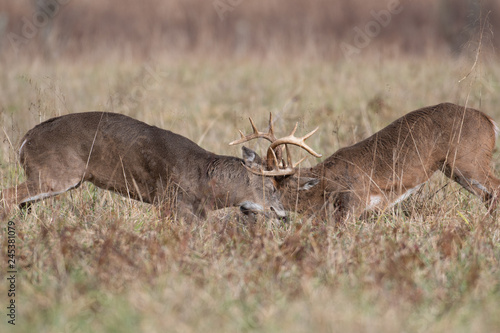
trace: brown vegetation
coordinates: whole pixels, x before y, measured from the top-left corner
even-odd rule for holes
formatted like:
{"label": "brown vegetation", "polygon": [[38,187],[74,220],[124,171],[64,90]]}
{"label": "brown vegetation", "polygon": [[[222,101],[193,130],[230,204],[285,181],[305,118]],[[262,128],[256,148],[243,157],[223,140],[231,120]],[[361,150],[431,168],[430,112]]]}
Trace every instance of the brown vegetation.
{"label": "brown vegetation", "polygon": [[[207,331],[230,332],[240,331],[297,332],[311,331],[458,332],[491,332],[499,330],[500,293],[500,255],[498,223],[487,217],[482,202],[455,184],[444,185],[444,178],[435,177],[418,192],[394,208],[364,220],[351,219],[341,226],[330,219],[309,219],[293,213],[288,224],[262,219],[253,224],[231,211],[222,211],[196,223],[163,216],[152,207],[84,184],[81,189],[33,205],[29,216],[18,211],[9,218],[16,223],[16,254],[18,269],[18,326],[21,331],[144,332],[180,331],[184,332]],[[169,59],[152,64],[103,61],[88,62],[16,63],[0,74],[0,116],[2,139],[0,147],[0,189],[22,183],[24,176],[16,161],[16,147],[25,131],[46,118],[75,111],[105,109],[125,113],[152,124],[174,130],[214,152],[238,156],[241,149],[223,144],[238,138],[237,129],[246,127],[250,114],[260,129],[266,127],[269,111],[274,111],[276,133],[287,133],[291,125],[299,121],[298,135],[302,135],[318,124],[320,129],[307,143],[319,152],[331,152],[365,138],[411,109],[439,101],[450,100],[483,110],[500,121],[499,66],[494,64],[477,66],[488,73],[476,78],[477,72],[458,83],[470,70],[470,64],[459,59],[443,62],[441,58],[381,60],[375,69],[371,62],[357,61],[334,64],[330,62],[267,62],[245,59],[220,62],[196,58],[182,61]],[[144,75],[149,75],[146,65],[155,73],[167,73],[144,87]],[[7,229],[1,228],[0,238],[4,254]],[[499,157],[496,151],[493,157],[494,168],[499,175]],[[0,278],[6,271],[6,259],[0,262]],[[0,296],[4,299],[7,284],[0,283]],[[6,320],[0,321],[0,330],[6,331]],[[311,157],[304,164],[316,164]]]}
{"label": "brown vegetation", "polygon": [[[479,34],[483,32],[483,44],[487,46],[500,47],[500,3],[495,0],[427,0],[421,1],[373,0],[368,3],[363,0],[314,1],[290,0],[259,0],[255,1],[201,0],[168,1],[156,0],[134,1],[130,0],[78,1],[46,0],[50,5],[33,5],[28,1],[8,1],[2,3],[0,22],[0,54],[9,54],[17,50],[17,54],[42,55],[49,58],[64,55],[75,56],[85,54],[101,55],[113,49],[119,53],[147,58],[159,51],[175,54],[198,51],[214,54],[234,54],[238,55],[261,54],[309,54],[330,58],[343,55],[342,42],[354,46],[357,37],[360,44],[372,44],[381,49],[421,54],[434,50],[458,54],[476,48]],[[369,38],[359,36],[360,31],[370,34]]]}
{"label": "brown vegetation", "polygon": [[[481,200],[436,174],[418,192],[389,210],[336,225],[332,219],[312,219],[293,213],[288,224],[265,219],[252,222],[230,209],[217,212],[195,223],[160,214],[155,208],[84,184],[81,189],[34,204],[30,215],[17,210],[8,217],[15,223],[17,279],[17,330],[23,332],[423,332],[500,332],[500,223],[490,218]],[[9,188],[26,180],[16,155],[23,134],[35,125],[54,116],[76,112],[102,110],[118,112],[162,128],[171,129],[218,154],[240,156],[240,147],[228,146],[252,116],[258,128],[265,128],[270,110],[274,116],[276,133],[286,133],[298,121],[298,137],[320,125],[307,144],[325,156],[375,133],[410,110],[447,101],[480,109],[500,123],[500,63],[486,60],[486,52],[476,53],[480,27],[484,27],[482,51],[499,45],[497,1],[431,0],[403,2],[405,9],[362,50],[362,56],[345,61],[339,44],[354,42],[354,27],[362,27],[373,19],[369,11],[386,9],[388,1],[355,1],[244,0],[221,21],[210,0],[154,1],[71,0],[61,7],[48,30],[40,29],[15,55],[6,33],[21,33],[24,17],[31,21],[34,10],[30,1],[0,1],[0,36],[0,189]],[[0,305],[6,308],[7,230],[4,219],[0,231]],[[497,141],[492,161],[495,174],[500,174],[500,160]],[[9,332],[12,328],[2,316],[0,332]],[[264,149],[253,141],[248,145],[262,154]],[[308,157],[305,167],[322,162]],[[298,159],[304,156],[293,146]]]}

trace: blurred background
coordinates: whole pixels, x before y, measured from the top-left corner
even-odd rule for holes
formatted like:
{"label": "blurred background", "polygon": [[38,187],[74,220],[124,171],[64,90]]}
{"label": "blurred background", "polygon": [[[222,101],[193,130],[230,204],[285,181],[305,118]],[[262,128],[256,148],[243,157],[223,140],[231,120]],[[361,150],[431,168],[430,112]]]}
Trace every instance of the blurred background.
{"label": "blurred background", "polygon": [[3,0],[0,5],[0,55],[3,59],[42,57],[49,60],[63,57],[102,56],[111,52],[128,57],[149,58],[159,53],[175,55],[200,52],[207,56],[215,55],[262,56],[276,55],[299,56],[306,55],[329,59],[360,54],[369,44],[371,53],[379,51],[385,54],[400,53],[415,55],[441,53],[456,56],[475,51],[480,40],[485,50],[494,50],[500,46],[500,2],[496,0],[422,0],[418,1],[392,0],[317,0],[313,1],[289,0],[186,0],[179,1],[151,0],[136,1],[130,0]]}

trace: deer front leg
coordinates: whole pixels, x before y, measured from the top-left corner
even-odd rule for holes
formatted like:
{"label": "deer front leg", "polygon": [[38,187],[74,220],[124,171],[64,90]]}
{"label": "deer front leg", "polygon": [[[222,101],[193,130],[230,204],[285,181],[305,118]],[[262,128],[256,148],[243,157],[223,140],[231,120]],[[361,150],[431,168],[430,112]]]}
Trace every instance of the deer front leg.
{"label": "deer front leg", "polygon": [[163,203],[164,206],[169,207],[170,212],[173,212],[177,219],[182,219],[187,222],[198,221],[196,220],[206,218],[207,214],[206,206],[202,200],[192,193],[188,193],[184,191],[179,188],[176,188],[175,193],[171,192],[173,196],[166,199]]}
{"label": "deer front leg", "polygon": [[330,195],[329,202],[331,202],[333,206],[333,210],[332,215],[335,222],[338,223],[345,222],[348,218],[348,217],[352,215],[354,208],[355,203],[355,199],[352,193],[347,191],[343,192],[338,192]]}

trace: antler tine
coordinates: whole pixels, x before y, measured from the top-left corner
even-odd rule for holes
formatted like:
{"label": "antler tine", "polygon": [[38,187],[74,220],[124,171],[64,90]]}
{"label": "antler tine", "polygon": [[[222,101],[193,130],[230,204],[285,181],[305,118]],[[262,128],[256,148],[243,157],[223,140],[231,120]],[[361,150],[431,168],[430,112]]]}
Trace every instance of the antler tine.
{"label": "antler tine", "polygon": [[289,136],[294,136],[294,135],[296,131],[298,126],[298,122],[296,122],[294,129],[292,131]]}
{"label": "antler tine", "polygon": [[249,116],[249,120],[251,124],[252,128],[254,132],[253,134],[258,134],[259,132],[254,122],[253,123],[253,119],[250,117]]}
{"label": "antler tine", "polygon": [[269,133],[273,138],[274,136],[274,132],[273,119],[272,114],[270,111],[269,124]]}
{"label": "antler tine", "polygon": [[308,156],[304,156],[302,159],[295,163],[292,163],[291,155],[289,150],[288,145],[285,144],[285,146],[287,157],[287,164],[283,166],[286,168],[290,168],[291,165],[293,169],[294,168],[295,168],[304,161],[307,157]]}
{"label": "antler tine", "polygon": [[244,164],[242,164],[246,169],[254,174],[262,176],[283,176],[292,175],[297,171],[294,169],[289,167],[284,169],[262,170],[264,169],[254,169],[249,167]]}
{"label": "antler tine", "polygon": [[[292,134],[286,137],[281,138],[277,140],[272,143],[269,149],[273,149],[280,145],[285,144],[292,144],[300,147],[304,149],[312,155],[316,157],[322,157],[322,155],[316,152],[310,147],[304,141],[316,132],[318,128],[317,128],[311,132],[300,138],[296,137]],[[293,133],[295,132],[295,128],[292,132]]]}
{"label": "antler tine", "polygon": [[303,139],[304,140],[305,140],[312,136],[319,128],[319,126],[314,129],[314,130],[302,137]]}
{"label": "antler tine", "polygon": [[285,167],[287,167],[291,165],[292,164],[291,155],[289,150],[288,145],[285,145],[285,147],[287,158],[287,162],[285,163],[287,163]]}
{"label": "antler tine", "polygon": [[279,168],[279,162],[275,152],[274,149],[269,148],[268,150],[266,164],[267,162],[267,170],[278,170]]}
{"label": "antler tine", "polygon": [[295,163],[294,163],[292,167],[295,168],[304,161],[307,157],[308,156],[304,156],[302,159]]}
{"label": "antler tine", "polygon": [[263,132],[259,132],[259,131],[251,117],[249,117],[249,121],[250,121],[253,132],[252,134],[246,135],[240,130],[239,131],[241,138],[237,140],[230,142],[229,145],[234,145],[239,144],[258,138],[262,138],[266,139],[272,143],[277,139],[274,135],[274,129],[272,123],[272,114],[270,114],[270,118],[269,123],[270,123],[268,132],[267,133]]}

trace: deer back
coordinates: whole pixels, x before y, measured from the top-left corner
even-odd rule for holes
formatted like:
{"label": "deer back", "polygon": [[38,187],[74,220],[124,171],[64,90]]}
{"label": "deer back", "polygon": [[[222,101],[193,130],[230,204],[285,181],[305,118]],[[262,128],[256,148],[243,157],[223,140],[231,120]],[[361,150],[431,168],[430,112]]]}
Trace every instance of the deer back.
{"label": "deer back", "polygon": [[[395,200],[406,192],[427,181],[435,171],[445,168],[453,170],[456,163],[465,160],[465,164],[473,164],[471,168],[489,169],[498,128],[490,117],[477,110],[448,103],[444,103],[411,112],[393,122],[383,129],[369,137],[351,146],[340,149],[322,162],[311,168],[303,168],[293,176],[284,178],[279,182],[278,187],[283,194],[282,203],[286,209],[296,209],[301,212],[317,213],[326,208],[325,204],[339,201],[339,205],[350,206],[359,205],[361,210],[370,205],[370,195],[377,192],[388,202]],[[311,179],[320,179],[318,186],[303,187]],[[485,152],[477,155],[478,151]]]}
{"label": "deer back", "polygon": [[[243,165],[245,161],[239,158],[219,155],[206,151],[190,140],[178,134],[152,126],[120,114],[101,112],[86,112],[66,115],[48,120],[36,126],[23,137],[20,149],[20,161],[30,179],[42,178],[50,187],[74,187],[84,181],[89,181],[100,187],[149,203],[165,201],[167,196],[173,196],[190,210],[197,214],[206,209],[222,208],[226,206],[255,203],[263,209],[273,207],[275,212],[284,213],[271,179],[258,177],[249,172]],[[57,185],[65,178],[66,185]]]}

